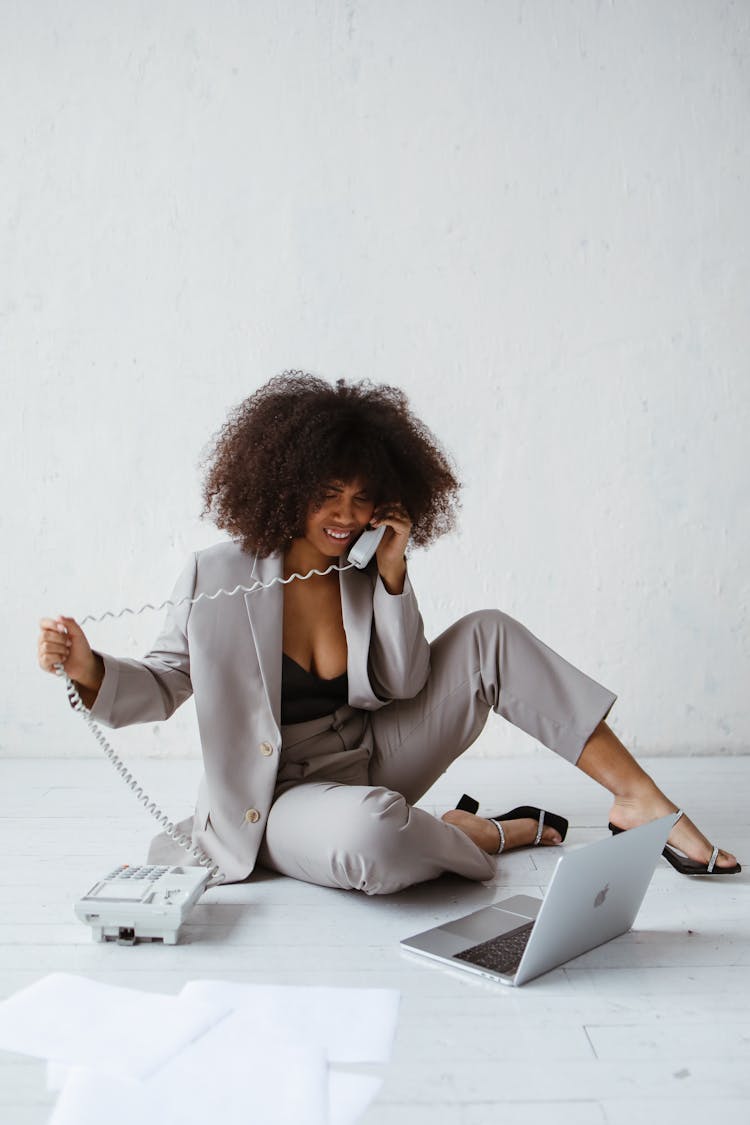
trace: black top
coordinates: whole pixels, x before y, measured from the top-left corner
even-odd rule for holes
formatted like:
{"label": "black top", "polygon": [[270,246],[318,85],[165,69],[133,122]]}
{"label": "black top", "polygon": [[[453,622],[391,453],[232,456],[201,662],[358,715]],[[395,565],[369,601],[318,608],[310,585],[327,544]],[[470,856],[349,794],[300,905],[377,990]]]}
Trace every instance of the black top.
{"label": "black top", "polygon": [[281,723],[285,725],[302,722],[328,715],[348,702],[348,676],[346,671],[339,676],[332,679],[324,679],[305,669],[285,653],[282,654],[281,711]]}

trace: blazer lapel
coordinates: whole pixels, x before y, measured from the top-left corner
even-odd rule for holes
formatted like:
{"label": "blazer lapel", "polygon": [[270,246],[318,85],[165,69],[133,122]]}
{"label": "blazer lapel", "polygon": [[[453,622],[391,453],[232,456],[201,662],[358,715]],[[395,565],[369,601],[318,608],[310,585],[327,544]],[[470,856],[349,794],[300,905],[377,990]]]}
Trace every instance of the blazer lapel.
{"label": "blazer lapel", "polygon": [[[368,659],[372,626],[373,610],[372,606],[373,594],[372,577],[364,570],[350,568],[339,573],[343,622],[347,640],[348,653],[347,666],[350,702],[355,706],[369,709],[381,705],[370,684],[368,674]],[[340,556],[339,565],[346,565],[346,556]]]}
{"label": "blazer lapel", "polygon": [[[244,595],[245,602],[266,693],[276,725],[280,728],[283,612],[283,586],[277,581],[267,589],[258,589]],[[283,577],[282,556],[279,554],[262,558],[256,556],[252,571],[252,579],[265,585],[274,579]]]}

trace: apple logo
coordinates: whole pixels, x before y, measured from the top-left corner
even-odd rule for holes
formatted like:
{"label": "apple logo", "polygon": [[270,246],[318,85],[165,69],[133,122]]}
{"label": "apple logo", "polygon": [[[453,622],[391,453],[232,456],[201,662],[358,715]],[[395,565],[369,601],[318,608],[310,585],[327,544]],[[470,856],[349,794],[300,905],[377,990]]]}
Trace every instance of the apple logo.
{"label": "apple logo", "polygon": [[601,906],[604,902],[607,894],[609,890],[609,884],[606,884],[604,888],[599,891],[595,898],[594,902],[594,906],[597,907]]}

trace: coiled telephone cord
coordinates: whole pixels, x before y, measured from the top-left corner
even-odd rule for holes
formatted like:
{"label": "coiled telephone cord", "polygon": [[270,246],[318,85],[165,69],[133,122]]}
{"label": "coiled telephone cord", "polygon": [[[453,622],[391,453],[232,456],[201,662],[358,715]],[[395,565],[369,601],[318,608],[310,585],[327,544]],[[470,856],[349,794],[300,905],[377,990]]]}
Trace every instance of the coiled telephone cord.
{"label": "coiled telephone cord", "polygon": [[[177,827],[145,792],[111,745],[98,724],[92,719],[90,709],[86,707],[74,683],[68,675],[62,663],[58,662],[53,666],[57,675],[64,678],[66,693],[73,709],[81,715],[106,756],[136,797],[164,830],[165,834],[189,852],[199,865],[209,869],[211,886],[226,881],[226,876],[202,848],[193,845],[191,836],[177,831]],[[343,566],[333,564],[323,571],[313,568],[305,574],[295,573],[286,578],[278,576],[265,584],[257,582],[250,586],[237,585],[231,592],[222,588],[210,595],[203,593],[194,598],[188,596],[177,601],[167,599],[157,606],[148,603],[135,610],[127,607],[116,613],[107,611],[99,616],[88,615],[82,619],[81,624],[102,621],[109,617],[116,619],[126,614],[137,616],[147,610],[159,611],[168,606],[175,608],[187,603],[192,605],[204,599],[213,600],[220,596],[232,597],[239,593],[252,593],[260,589],[265,589],[277,583],[284,585],[296,579],[305,580],[314,575],[324,576],[333,571],[343,572],[354,567],[353,562]]]}

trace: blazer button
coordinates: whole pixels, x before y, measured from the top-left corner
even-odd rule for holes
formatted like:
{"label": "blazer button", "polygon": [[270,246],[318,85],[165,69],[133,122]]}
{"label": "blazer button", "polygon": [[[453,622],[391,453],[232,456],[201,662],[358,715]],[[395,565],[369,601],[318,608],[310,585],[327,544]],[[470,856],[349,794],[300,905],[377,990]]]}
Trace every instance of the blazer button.
{"label": "blazer button", "polygon": [[260,744],[260,751],[263,756],[270,756],[274,753],[274,748],[272,744],[266,741],[265,741]]}
{"label": "blazer button", "polygon": [[261,815],[257,809],[253,808],[246,811],[245,817],[246,821],[253,824],[259,822]]}

